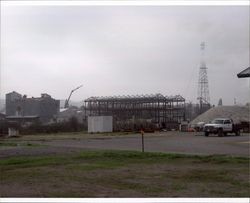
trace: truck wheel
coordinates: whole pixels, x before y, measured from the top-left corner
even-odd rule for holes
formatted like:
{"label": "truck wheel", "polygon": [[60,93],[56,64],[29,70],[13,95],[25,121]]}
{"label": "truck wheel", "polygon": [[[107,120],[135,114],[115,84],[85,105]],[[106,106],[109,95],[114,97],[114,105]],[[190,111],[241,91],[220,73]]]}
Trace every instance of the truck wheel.
{"label": "truck wheel", "polygon": [[209,132],[205,132],[205,136],[208,137],[209,136]]}
{"label": "truck wheel", "polygon": [[221,137],[223,136],[223,131],[224,130],[220,129],[218,131],[218,136]]}
{"label": "truck wheel", "polygon": [[223,135],[226,136],[227,136],[227,132],[224,132]]}

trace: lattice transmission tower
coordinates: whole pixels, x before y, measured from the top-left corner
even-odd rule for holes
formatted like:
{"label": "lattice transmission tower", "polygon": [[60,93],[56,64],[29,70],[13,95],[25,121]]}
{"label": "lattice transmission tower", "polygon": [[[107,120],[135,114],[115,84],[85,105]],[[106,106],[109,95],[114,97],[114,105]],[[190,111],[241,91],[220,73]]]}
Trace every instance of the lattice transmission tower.
{"label": "lattice transmission tower", "polygon": [[203,42],[200,44],[201,54],[201,58],[199,72],[198,89],[198,98],[197,98],[199,101],[200,112],[201,114],[204,110],[209,108],[210,106],[209,88],[208,83],[207,69],[205,61],[205,42]]}

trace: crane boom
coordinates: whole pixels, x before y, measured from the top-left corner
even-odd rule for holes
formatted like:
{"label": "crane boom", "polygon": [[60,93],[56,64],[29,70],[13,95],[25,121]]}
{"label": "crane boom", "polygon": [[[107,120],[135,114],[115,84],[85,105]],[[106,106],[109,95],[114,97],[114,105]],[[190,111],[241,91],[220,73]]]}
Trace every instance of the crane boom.
{"label": "crane boom", "polygon": [[76,88],[72,90],[73,92],[78,89],[82,87],[84,85],[81,85]]}
{"label": "crane boom", "polygon": [[72,90],[71,91],[69,96],[68,99],[66,99],[65,103],[64,108],[68,108],[69,106],[69,101],[71,96],[73,92],[82,87],[84,85],[81,85],[76,88]]}

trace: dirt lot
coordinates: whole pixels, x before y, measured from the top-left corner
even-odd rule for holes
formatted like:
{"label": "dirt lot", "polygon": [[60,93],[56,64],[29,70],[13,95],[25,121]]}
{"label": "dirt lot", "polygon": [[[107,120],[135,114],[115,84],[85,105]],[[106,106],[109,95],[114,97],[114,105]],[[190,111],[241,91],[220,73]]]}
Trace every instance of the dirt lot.
{"label": "dirt lot", "polygon": [[[93,149],[133,150],[141,151],[141,138],[140,134],[92,134],[92,135],[80,133],[72,134],[45,135],[24,136],[19,138],[9,138],[0,140],[0,157],[8,157],[18,155],[28,155],[55,154],[75,152],[77,151]],[[249,157],[249,148],[250,134],[244,134],[241,136],[235,136],[219,137],[215,136],[205,137],[198,133],[168,132],[163,133],[151,133],[145,134],[145,151],[152,152],[167,152],[178,153],[208,155],[218,154],[222,155],[239,156]]]}
{"label": "dirt lot", "polygon": [[190,133],[167,132],[163,133],[145,134],[145,153],[141,153],[141,138],[139,134],[92,134],[76,133],[49,135],[42,135],[24,136],[17,138],[0,138],[0,145],[0,197],[7,197],[249,197],[249,135],[220,137],[205,137],[198,134]]}

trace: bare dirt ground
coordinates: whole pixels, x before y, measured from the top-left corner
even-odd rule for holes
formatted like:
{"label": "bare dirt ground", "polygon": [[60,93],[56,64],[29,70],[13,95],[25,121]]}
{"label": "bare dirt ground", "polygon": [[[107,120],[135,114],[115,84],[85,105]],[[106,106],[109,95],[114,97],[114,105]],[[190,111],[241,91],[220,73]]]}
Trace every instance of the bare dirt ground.
{"label": "bare dirt ground", "polygon": [[[72,134],[64,135],[57,134],[59,135],[45,135],[23,136],[19,138],[5,138],[0,140],[0,158],[25,155],[39,155],[69,153],[84,150],[106,149],[119,150],[132,150],[141,151],[141,135],[139,134],[118,135],[112,134],[113,135],[105,134],[95,134],[91,135],[87,134]],[[145,146],[145,151],[152,152],[163,152],[180,153],[204,155],[211,155],[215,154],[235,156],[240,156],[249,157],[250,134],[244,134],[240,136],[233,136],[219,137],[215,136],[205,137],[198,133],[170,132],[161,132],[159,133],[151,133],[145,134],[144,140]],[[18,143],[14,146],[12,146],[13,143]]]}

